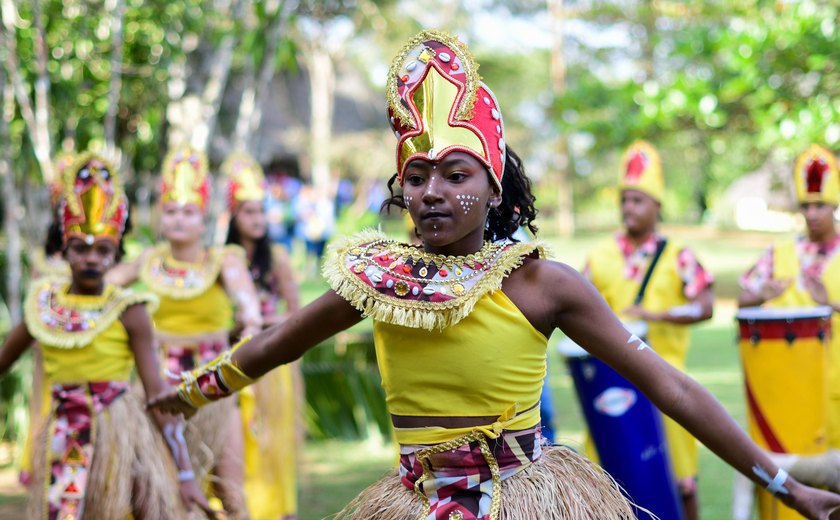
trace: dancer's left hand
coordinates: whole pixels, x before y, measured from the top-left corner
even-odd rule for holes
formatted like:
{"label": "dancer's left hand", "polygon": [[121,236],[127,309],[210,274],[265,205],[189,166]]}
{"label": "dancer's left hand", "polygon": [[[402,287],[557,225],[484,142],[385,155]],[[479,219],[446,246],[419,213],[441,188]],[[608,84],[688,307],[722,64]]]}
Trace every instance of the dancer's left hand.
{"label": "dancer's left hand", "polygon": [[163,413],[174,415],[183,414],[187,420],[197,412],[197,409],[182,400],[179,396],[177,391],[177,387],[170,387],[156,396],[148,400],[146,404],[147,409],[155,409]]}
{"label": "dancer's left hand", "polygon": [[815,520],[840,520],[840,495],[834,493],[813,488],[794,481],[794,484],[790,486],[791,491],[790,495],[780,497],[785,504],[794,509],[807,518]]}
{"label": "dancer's left hand", "polygon": [[179,487],[180,497],[184,506],[191,517],[193,517],[193,511],[195,506],[202,510],[209,519],[214,520],[220,520],[220,516],[209,504],[208,500],[202,492],[194,479],[190,479],[181,482]]}

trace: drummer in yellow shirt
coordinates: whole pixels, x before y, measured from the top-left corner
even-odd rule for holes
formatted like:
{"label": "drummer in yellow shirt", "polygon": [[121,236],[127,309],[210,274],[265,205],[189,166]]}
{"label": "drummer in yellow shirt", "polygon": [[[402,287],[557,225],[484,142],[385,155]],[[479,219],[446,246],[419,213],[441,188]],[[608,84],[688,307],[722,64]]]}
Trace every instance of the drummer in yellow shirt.
{"label": "drummer in yellow shirt", "polygon": [[[833,335],[829,351],[829,405],[827,426],[829,446],[835,450],[840,449],[840,332],[840,238],[835,223],[834,214],[840,201],[840,174],[835,156],[828,150],[818,145],[812,145],[796,159],[793,173],[799,207],[806,224],[807,235],[773,244],[741,279],[742,291],[738,300],[739,306],[744,307],[765,305],[769,307],[804,307],[829,304],[834,310],[832,321]],[[833,470],[835,482],[827,483],[836,489],[840,483],[840,470]]]}
{"label": "drummer in yellow shirt", "polygon": [[[595,249],[588,258],[584,274],[601,293],[614,312],[627,321],[643,321],[647,323],[648,342],[657,353],[674,366],[684,371],[690,339],[687,325],[708,319],[712,316],[713,298],[711,287],[714,278],[700,264],[690,250],[663,237],[656,229],[661,217],[661,202],[664,191],[664,182],[660,158],[655,148],[647,142],[639,141],[629,147],[624,156],[621,183],[621,212],[624,229]],[[672,465],[682,499],[687,520],[698,519],[697,481],[697,448],[695,439],[670,418],[663,417]],[[661,252],[640,303],[635,303],[643,280],[653,259],[661,247]]]}

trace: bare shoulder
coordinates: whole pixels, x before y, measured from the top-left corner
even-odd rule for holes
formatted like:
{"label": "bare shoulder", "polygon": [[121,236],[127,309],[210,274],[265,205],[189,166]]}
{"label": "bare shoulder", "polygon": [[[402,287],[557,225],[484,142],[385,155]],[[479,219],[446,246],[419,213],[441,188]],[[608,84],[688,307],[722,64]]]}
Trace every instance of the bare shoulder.
{"label": "bare shoulder", "polygon": [[120,316],[120,321],[128,333],[136,332],[145,327],[150,327],[150,318],[144,302],[137,302],[126,307]]}
{"label": "bare shoulder", "polygon": [[506,294],[537,329],[549,335],[556,321],[557,315],[572,302],[575,294],[580,294],[587,284],[586,280],[573,268],[566,264],[550,260],[527,258],[520,267],[514,270],[503,283],[503,289]]}
{"label": "bare shoulder", "polygon": [[223,268],[240,267],[245,267],[247,263],[245,251],[240,246],[232,245],[227,245],[223,248],[221,260]]}

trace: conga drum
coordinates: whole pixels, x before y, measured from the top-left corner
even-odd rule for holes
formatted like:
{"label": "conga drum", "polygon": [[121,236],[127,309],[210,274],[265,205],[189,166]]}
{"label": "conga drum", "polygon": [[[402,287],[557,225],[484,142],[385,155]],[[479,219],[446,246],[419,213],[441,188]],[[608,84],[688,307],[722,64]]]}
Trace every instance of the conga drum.
{"label": "conga drum", "polygon": [[[831,309],[827,307],[807,308],[743,308],[736,315],[739,328],[739,348],[743,367],[749,432],[753,440],[761,447],[771,452],[810,455],[827,451],[828,361],[828,343],[831,331]],[[763,520],[783,520],[804,518],[764,491],[758,490],[759,518]]]}
{"label": "conga drum", "polygon": [[[558,344],[558,350],[565,359],[576,389],[579,402],[602,466],[623,488],[636,505],[649,511],[661,519],[684,519],[683,511],[671,465],[660,412],[637,388],[605,363],[589,354],[568,338]],[[636,322],[625,326],[643,339],[647,331],[645,322]],[[637,518],[649,518],[642,510],[636,510]]]}

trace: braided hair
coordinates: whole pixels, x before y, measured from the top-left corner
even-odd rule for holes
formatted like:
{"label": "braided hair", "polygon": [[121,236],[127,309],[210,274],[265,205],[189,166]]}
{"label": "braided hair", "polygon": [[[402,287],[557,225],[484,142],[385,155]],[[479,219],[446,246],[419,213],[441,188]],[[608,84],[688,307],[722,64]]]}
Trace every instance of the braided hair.
{"label": "braided hair", "polygon": [[[499,206],[490,209],[487,219],[487,224],[484,240],[493,241],[509,239],[513,240],[514,233],[521,227],[526,227],[535,235],[538,229],[534,222],[538,212],[534,204],[536,199],[531,190],[531,182],[525,173],[521,159],[510,147],[506,145],[506,154],[507,158],[502,179],[502,200]],[[407,209],[401,190],[395,186],[397,179],[396,172],[389,180],[387,184],[390,195],[381,205],[380,211],[389,215],[393,206],[403,209]]]}

